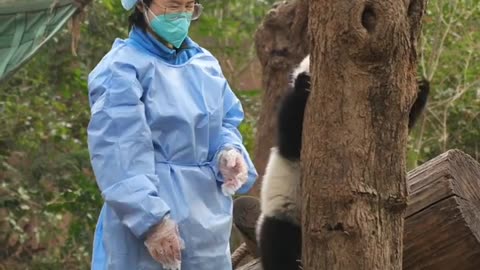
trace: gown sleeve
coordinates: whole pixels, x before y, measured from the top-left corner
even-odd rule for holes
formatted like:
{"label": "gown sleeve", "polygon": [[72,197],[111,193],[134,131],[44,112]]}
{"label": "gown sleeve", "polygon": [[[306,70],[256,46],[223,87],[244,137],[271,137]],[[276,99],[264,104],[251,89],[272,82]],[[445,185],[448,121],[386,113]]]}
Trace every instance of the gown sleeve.
{"label": "gown sleeve", "polygon": [[224,115],[221,130],[219,147],[215,155],[214,160],[215,164],[214,169],[218,180],[222,183],[223,178],[218,166],[218,157],[221,150],[231,147],[236,148],[243,156],[248,168],[248,175],[247,182],[236,192],[239,194],[244,194],[248,192],[256,181],[258,174],[250,157],[245,147],[242,142],[242,136],[238,129],[238,127],[244,119],[244,112],[240,101],[236,96],[227,83],[224,96],[223,106],[225,114]]}
{"label": "gown sleeve", "polygon": [[154,160],[154,151],[150,128],[147,123],[144,105],[141,99],[143,93],[143,89],[136,77],[136,72],[133,66],[112,63],[99,72],[92,72],[89,78],[89,96],[91,108],[91,118],[87,129],[88,145],[91,162],[98,186],[105,202],[116,214],[124,225],[128,227],[136,237],[143,238],[146,232],[154,225],[160,222],[165,215],[169,213],[170,207],[158,196],[157,189],[159,180],[155,173]]}

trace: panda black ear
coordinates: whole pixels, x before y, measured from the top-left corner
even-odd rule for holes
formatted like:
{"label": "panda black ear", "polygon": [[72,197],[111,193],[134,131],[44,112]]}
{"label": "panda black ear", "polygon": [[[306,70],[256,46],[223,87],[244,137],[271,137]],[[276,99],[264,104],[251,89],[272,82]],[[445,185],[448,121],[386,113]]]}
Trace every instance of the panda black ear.
{"label": "panda black ear", "polygon": [[295,80],[295,82],[294,87],[296,92],[305,91],[310,91],[310,76],[307,72],[303,72],[299,74]]}

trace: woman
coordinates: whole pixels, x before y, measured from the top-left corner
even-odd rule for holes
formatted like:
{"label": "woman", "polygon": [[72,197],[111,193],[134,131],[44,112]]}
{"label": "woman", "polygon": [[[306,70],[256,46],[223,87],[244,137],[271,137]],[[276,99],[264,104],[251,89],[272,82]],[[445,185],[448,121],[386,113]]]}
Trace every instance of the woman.
{"label": "woman", "polygon": [[229,242],[232,220],[232,193],[246,193],[255,181],[257,174],[237,128],[244,116],[241,104],[230,88],[217,61],[211,54],[188,37],[189,22],[199,17],[201,6],[192,0],[121,0],[125,10],[135,9],[130,19],[132,29],[127,39],[115,41],[112,48],[91,73],[88,82],[91,111],[91,120],[88,127],[88,142],[91,160],[99,188],[105,201],[100,214],[96,230],[93,250],[92,269],[181,269],[186,270],[231,269]]}

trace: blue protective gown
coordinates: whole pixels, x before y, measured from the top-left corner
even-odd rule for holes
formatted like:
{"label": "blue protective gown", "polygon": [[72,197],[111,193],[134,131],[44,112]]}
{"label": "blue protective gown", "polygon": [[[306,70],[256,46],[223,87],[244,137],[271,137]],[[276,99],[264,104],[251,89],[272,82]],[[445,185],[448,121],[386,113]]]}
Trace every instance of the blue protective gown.
{"label": "blue protective gown", "polygon": [[88,144],[95,176],[105,202],[101,210],[95,233],[93,250],[92,269],[129,269],[163,269],[152,258],[144,245],[146,232],[167,214],[178,223],[180,234],[186,244],[182,254],[182,270],[231,270],[229,239],[232,222],[232,198],[221,193],[222,178],[216,163],[219,151],[226,146],[236,147],[243,155],[247,163],[249,173],[247,183],[237,192],[244,193],[250,189],[257,177],[257,173],[247,152],[242,143],[242,138],[237,128],[244,116],[241,104],[229,86],[216,59],[206,50],[200,47],[189,38],[183,43],[188,47],[178,52],[165,46],[149,34],[134,28],[127,39],[115,41],[111,50],[90,74],[88,81],[91,118],[88,128]]}

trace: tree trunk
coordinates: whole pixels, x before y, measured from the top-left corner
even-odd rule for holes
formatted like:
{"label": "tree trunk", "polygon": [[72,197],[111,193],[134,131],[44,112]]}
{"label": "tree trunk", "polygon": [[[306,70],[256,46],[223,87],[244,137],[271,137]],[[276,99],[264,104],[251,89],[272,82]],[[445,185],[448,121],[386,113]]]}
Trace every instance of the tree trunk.
{"label": "tree trunk", "polygon": [[254,159],[255,166],[259,173],[259,177],[249,194],[255,196],[259,196],[259,189],[261,181],[268,159],[270,149],[276,142],[276,119],[275,115],[277,104],[287,89],[288,80],[288,76],[294,66],[298,64],[303,57],[308,53],[308,42],[306,32],[308,7],[307,9],[306,0],[300,0],[296,1],[286,1],[273,7],[265,17],[263,22],[259,27],[256,33],[255,38],[256,52],[262,67],[262,84],[264,89],[262,99],[262,107],[257,125]]}
{"label": "tree trunk", "polygon": [[416,93],[416,44],[426,0],[399,1],[389,0],[333,1],[310,1],[308,30],[310,34],[312,90],[305,112],[303,145],[302,152],[302,199],[303,266],[305,270],[325,269],[402,269],[402,250],[403,216],[406,206],[406,175],[405,161],[408,114]]}

